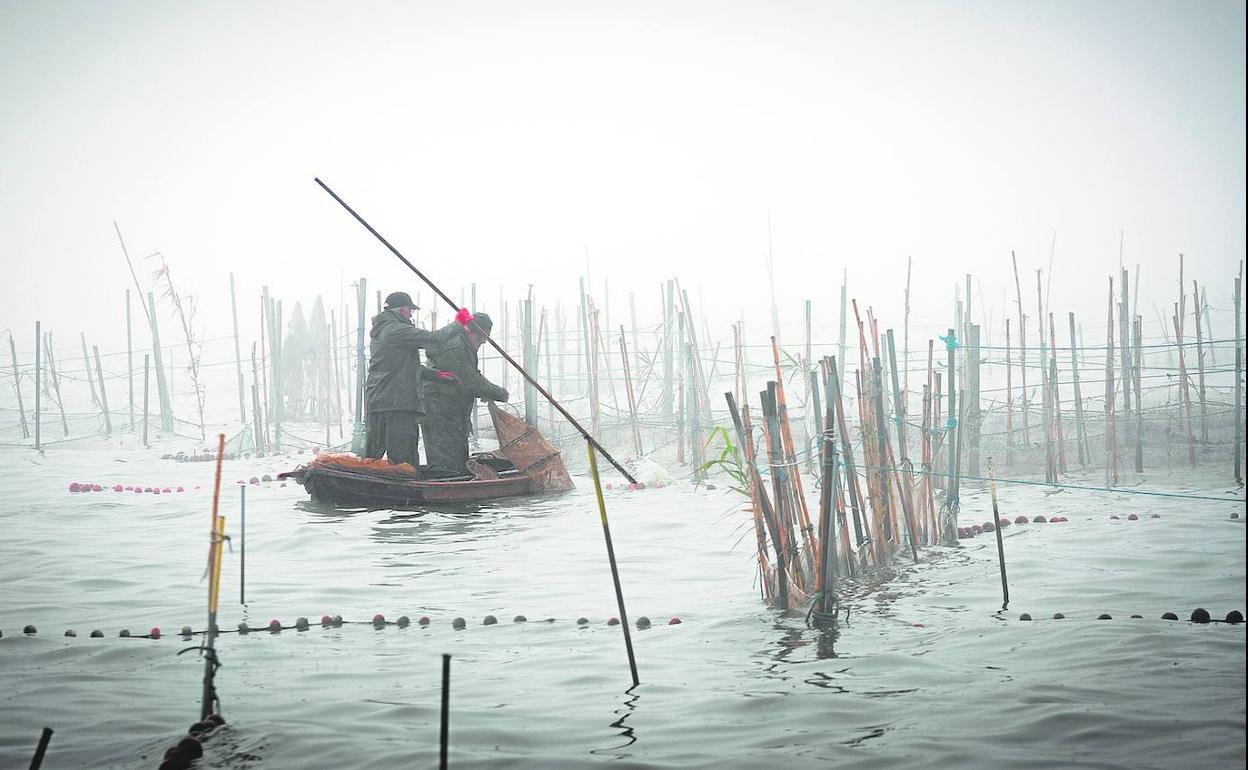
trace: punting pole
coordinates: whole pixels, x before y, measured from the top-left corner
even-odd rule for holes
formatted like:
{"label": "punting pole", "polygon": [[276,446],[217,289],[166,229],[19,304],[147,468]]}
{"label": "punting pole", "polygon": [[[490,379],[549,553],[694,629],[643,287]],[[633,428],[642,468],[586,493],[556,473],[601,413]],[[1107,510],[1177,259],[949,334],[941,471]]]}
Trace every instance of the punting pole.
{"label": "punting pole", "polygon": [[240,604],[245,604],[245,508],[246,486],[244,485],[239,487],[240,491]]}
{"label": "punting pole", "polygon": [[34,755],[33,755],[30,766],[30,770],[38,770],[41,768],[46,751],[54,731],[50,728],[44,727]]}
{"label": "punting pole", "polygon": [[590,469],[594,484],[612,576],[625,643],[633,685],[638,685],[639,681],[625,604],[609,527],[605,503],[596,461],[594,442],[587,438],[587,450]]}
{"label": "punting pole", "polygon": [[[470,321],[472,328],[481,336],[514,368],[564,416],[590,444],[593,448],[598,450],[630,483],[636,483],[635,478],[603,448],[595,438],[539,383],[493,339]],[[458,305],[407,259],[376,230],[320,179],[316,177],[315,182],[323,189],[427,285],[443,300],[453,308],[458,310]]]}
{"label": "punting pole", "polygon": [[442,654],[442,681],[441,704],[440,739],[439,770],[446,770],[448,766],[449,711],[450,662],[452,657],[448,654]]}

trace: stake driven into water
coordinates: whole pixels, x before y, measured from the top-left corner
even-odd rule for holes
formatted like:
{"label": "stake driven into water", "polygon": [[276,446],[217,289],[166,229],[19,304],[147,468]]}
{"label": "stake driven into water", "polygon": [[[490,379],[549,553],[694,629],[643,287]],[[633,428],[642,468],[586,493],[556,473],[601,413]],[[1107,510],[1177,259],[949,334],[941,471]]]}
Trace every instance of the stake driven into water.
{"label": "stake driven into water", "polygon": [[1003,546],[1003,538],[1001,528],[1001,522],[998,507],[998,501],[995,471],[990,457],[988,467],[995,529],[1003,594],[1003,610],[1008,608],[1009,596]]}
{"label": "stake driven into water", "polygon": [[221,549],[224,539],[224,517],[220,517],[218,513],[225,435],[219,434],[211,513],[211,528],[208,572],[209,578],[208,619],[204,645],[205,663],[200,720],[205,719],[215,711],[214,707],[217,701],[214,682],[217,665],[215,642],[217,626],[217,615],[221,567]]}
{"label": "stake driven into water", "polygon": [[[523,376],[525,380],[565,417],[593,448],[597,449],[630,483],[636,483],[635,478],[603,448],[599,442],[522,366],[516,361],[491,337],[483,332],[474,322],[470,321],[471,328],[487,342],[514,368]],[[417,268],[327,185],[317,177],[313,180],[323,189],[427,285],[436,294],[457,311],[461,307],[456,303]]]}
{"label": "stake driven into water", "polygon": [[634,686],[638,685],[639,681],[631,638],[630,630],[609,527],[605,503],[597,467],[594,443],[587,440],[587,449],[590,469],[594,484],[614,586],[632,679]]}
{"label": "stake driven into water", "polygon": [[442,654],[442,676],[440,737],[439,766],[440,770],[446,770],[448,766],[449,719],[449,697],[450,675],[450,664],[451,658],[450,654]]}

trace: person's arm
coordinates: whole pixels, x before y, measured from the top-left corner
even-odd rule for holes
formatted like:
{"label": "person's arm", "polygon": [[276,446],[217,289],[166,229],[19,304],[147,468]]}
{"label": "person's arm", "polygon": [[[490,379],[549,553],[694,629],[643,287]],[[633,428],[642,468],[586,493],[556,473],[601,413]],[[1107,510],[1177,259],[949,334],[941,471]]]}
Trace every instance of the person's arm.
{"label": "person's arm", "polygon": [[470,351],[462,346],[451,351],[452,365],[448,367],[459,376],[460,386],[469,394],[476,398],[495,401],[508,401],[509,395],[506,390],[492,383],[477,369]]}
{"label": "person's arm", "polygon": [[386,335],[385,344],[398,346],[409,349],[424,349],[437,347],[447,342],[456,331],[453,327],[446,327],[436,330],[429,330],[419,329],[412,325],[404,324],[394,324]]}

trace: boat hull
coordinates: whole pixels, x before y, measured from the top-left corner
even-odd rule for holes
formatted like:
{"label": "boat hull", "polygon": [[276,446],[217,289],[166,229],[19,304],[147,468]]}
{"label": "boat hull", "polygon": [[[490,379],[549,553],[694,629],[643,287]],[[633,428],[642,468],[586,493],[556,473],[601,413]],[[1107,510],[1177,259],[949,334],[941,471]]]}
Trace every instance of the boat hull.
{"label": "boat hull", "polygon": [[407,479],[333,468],[317,467],[305,467],[281,476],[294,480],[304,486],[314,501],[337,506],[392,508],[410,508],[438,502],[477,502],[533,494],[535,485],[533,479],[526,475],[515,473],[505,474],[496,479],[475,479],[459,481],[431,481]]}

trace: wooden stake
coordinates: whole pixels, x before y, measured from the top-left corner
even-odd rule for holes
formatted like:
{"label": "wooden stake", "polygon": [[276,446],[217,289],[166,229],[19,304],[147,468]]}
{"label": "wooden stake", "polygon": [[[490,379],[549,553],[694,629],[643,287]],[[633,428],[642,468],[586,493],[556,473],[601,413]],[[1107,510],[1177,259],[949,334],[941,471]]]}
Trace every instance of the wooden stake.
{"label": "wooden stake", "polygon": [[1068,316],[1072,373],[1073,377],[1074,399],[1076,418],[1076,431],[1078,460],[1081,466],[1086,466],[1089,456],[1086,428],[1083,411],[1083,401],[1081,393],[1080,376],[1078,361],[1074,313],[1069,311]]}
{"label": "wooden stake", "polygon": [[53,349],[52,332],[46,332],[44,336],[45,342],[46,359],[48,364],[49,374],[61,422],[64,437],[68,437],[69,432],[61,394]]}
{"label": "wooden stake", "polygon": [[[1019,319],[1020,365],[1022,394],[1021,407],[1023,426],[1023,437],[1024,447],[1030,447],[1029,422],[1029,396],[1027,386],[1026,344],[1025,335],[1025,324],[1026,318],[1023,308],[1016,256],[1011,250],[1016,288]],[[952,416],[952,401],[948,413]]]}
{"label": "wooden stake", "polygon": [[632,382],[632,375],[625,338],[625,330],[621,325],[619,344],[625,380],[627,398],[636,454],[638,458],[643,456],[640,427],[638,417]]}
{"label": "wooden stake", "polygon": [[1201,324],[1201,313],[1200,292],[1197,282],[1193,279],[1193,302],[1194,322],[1197,340],[1197,360],[1198,374],[1197,389],[1200,411],[1201,443],[1206,446],[1209,444],[1209,434],[1207,416],[1204,353],[1204,336]]}
{"label": "wooden stake", "polygon": [[105,383],[103,377],[98,350],[98,346],[92,346],[97,377],[99,384],[99,391],[104,419],[106,436],[111,436],[112,427],[111,422],[111,417],[106,394]]}
{"label": "wooden stake", "polygon": [[245,426],[247,423],[245,409],[245,392],[243,370],[241,360],[241,352],[234,278],[234,273],[229,273],[229,280],[233,328],[234,348],[235,351],[240,424]]}
{"label": "wooden stake", "polygon": [[20,384],[20,376],[16,356],[15,343],[11,332],[9,338],[9,344],[11,355],[11,361],[14,380],[14,387],[17,398],[21,433],[23,439],[30,438],[30,432],[25,413]]}
{"label": "wooden stake", "polygon": [[1183,401],[1185,418],[1185,425],[1189,450],[1189,461],[1192,467],[1196,465],[1195,443],[1192,419],[1192,410],[1188,376],[1185,361],[1185,353],[1183,343],[1182,320],[1180,314],[1182,312],[1181,303],[1175,305],[1175,313],[1172,318],[1176,336],[1176,344],[1178,348],[1179,366],[1180,394]]}
{"label": "wooden stake", "polygon": [[149,406],[150,372],[151,358],[150,354],[144,354],[143,403],[143,444],[145,448],[149,447]]}
{"label": "wooden stake", "polygon": [[174,419],[168,383],[163,365],[155,300],[152,292],[148,292],[147,299],[147,305],[150,309],[150,322],[152,341],[152,348],[151,359],[156,371],[156,380],[161,412],[161,431],[172,432],[174,428]]}
{"label": "wooden stake", "polygon": [[1113,279],[1112,274],[1109,278],[1109,293],[1107,323],[1106,367],[1105,372],[1105,405],[1106,427],[1105,447],[1106,455],[1106,485],[1112,487],[1118,484],[1118,475],[1116,429],[1114,415],[1115,397],[1116,391],[1114,383],[1114,327],[1113,320],[1114,302]]}
{"label": "wooden stake", "polygon": [[1135,469],[1137,473],[1143,473],[1144,469],[1143,460],[1143,451],[1144,417],[1143,413],[1141,369],[1142,353],[1142,317],[1136,315],[1133,325],[1134,335],[1133,376],[1136,399],[1135,462]]}
{"label": "wooden stake", "polygon": [[1241,260],[1239,272],[1234,282],[1235,358],[1234,412],[1232,419],[1234,426],[1234,439],[1232,445],[1233,467],[1236,484],[1244,485],[1242,456],[1243,448],[1244,416],[1243,411],[1243,336],[1241,331],[1242,313],[1242,283],[1243,263]]}
{"label": "wooden stake", "polygon": [[1058,469],[1064,475],[1067,471],[1065,449],[1065,439],[1063,425],[1059,382],[1057,364],[1057,350],[1055,336],[1055,328],[1053,315],[1050,311],[1048,315],[1049,321],[1050,351],[1050,381],[1052,392],[1052,405],[1056,426]]}
{"label": "wooden stake", "polygon": [[126,288],[125,293],[126,323],[127,362],[128,408],[128,430],[133,433],[135,426],[134,406],[135,406],[133,373],[134,372],[131,315],[131,299],[130,290]]}
{"label": "wooden stake", "polygon": [[35,398],[34,421],[34,432],[35,436],[34,447],[37,451],[41,449],[41,388],[42,384],[41,365],[41,347],[42,341],[41,322],[36,320],[35,371]]}

